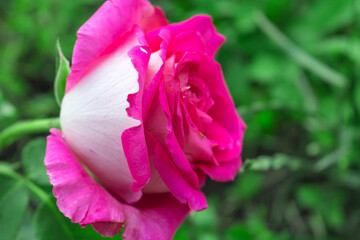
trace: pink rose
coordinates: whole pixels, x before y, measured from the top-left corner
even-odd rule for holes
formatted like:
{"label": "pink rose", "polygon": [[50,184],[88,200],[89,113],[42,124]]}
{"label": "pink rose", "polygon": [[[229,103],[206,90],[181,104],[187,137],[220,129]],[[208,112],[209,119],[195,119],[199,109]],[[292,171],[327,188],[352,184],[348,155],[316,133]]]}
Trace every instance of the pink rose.
{"label": "pink rose", "polygon": [[224,181],[233,180],[241,165],[240,153],[245,125],[238,116],[223,77],[221,67],[212,59],[225,38],[216,32],[210,17],[201,15],[180,23],[168,24],[161,9],[152,6],[145,0],[115,0],[105,2],[97,12],[80,28],[74,49],[71,71],[68,78],[60,116],[62,132],[54,128],[47,140],[45,163],[60,211],[74,222],[84,226],[91,224],[95,230],[105,236],[117,235],[125,224],[124,239],[171,239],[175,232],[190,210],[200,211],[207,207],[206,199],[200,188],[204,183],[207,175],[213,180]]}

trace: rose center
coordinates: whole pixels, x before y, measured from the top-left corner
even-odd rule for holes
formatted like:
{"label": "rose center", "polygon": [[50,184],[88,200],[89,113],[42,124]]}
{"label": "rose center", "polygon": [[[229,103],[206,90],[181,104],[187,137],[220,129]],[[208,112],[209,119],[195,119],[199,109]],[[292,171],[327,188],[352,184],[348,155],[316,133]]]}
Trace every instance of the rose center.
{"label": "rose center", "polygon": [[189,80],[186,85],[182,89],[181,95],[183,100],[186,102],[190,102],[191,103],[198,109],[204,112],[208,112],[209,108],[210,109],[214,102],[212,98],[209,90],[202,79],[198,77],[190,77]]}

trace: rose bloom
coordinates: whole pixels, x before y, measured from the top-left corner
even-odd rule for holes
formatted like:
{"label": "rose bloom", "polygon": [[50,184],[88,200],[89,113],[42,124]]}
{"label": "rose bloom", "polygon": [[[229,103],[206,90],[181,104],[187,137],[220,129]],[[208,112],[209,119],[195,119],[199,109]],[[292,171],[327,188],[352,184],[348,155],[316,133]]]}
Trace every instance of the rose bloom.
{"label": "rose bloom", "polygon": [[206,198],[200,189],[208,175],[212,180],[221,181],[233,180],[241,165],[240,155],[245,125],[238,116],[223,77],[220,65],[212,59],[225,38],[215,31],[210,16],[200,15],[180,23],[168,24],[161,9],[154,7],[145,0],[115,0],[105,2],[97,12],[79,29],[73,54],[71,71],[66,82],[66,93],[62,102],[60,117],[62,131],[53,128],[48,136],[45,163],[60,212],[83,227],[89,224],[103,236],[113,236],[125,228],[122,236],[126,239],[171,239],[179,226],[190,211],[199,211],[207,208]]}

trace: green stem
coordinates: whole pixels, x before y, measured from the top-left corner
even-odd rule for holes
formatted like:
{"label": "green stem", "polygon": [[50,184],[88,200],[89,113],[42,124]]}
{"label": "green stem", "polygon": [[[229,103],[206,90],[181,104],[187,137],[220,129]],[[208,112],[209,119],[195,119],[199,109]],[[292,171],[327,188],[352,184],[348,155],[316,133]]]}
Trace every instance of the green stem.
{"label": "green stem", "polygon": [[344,87],[347,83],[347,79],[339,73],[311,56],[293,43],[269,20],[266,17],[262,12],[258,11],[255,16],[256,22],[259,27],[278,47],[282,49],[300,65],[308,70],[312,72],[325,81],[335,86]]}
{"label": "green stem", "polygon": [[0,152],[4,147],[8,146],[22,136],[28,134],[44,133],[48,132],[50,128],[60,128],[60,122],[58,118],[52,118],[48,119],[44,119],[24,121],[16,123],[5,129],[1,132],[0,133]]}

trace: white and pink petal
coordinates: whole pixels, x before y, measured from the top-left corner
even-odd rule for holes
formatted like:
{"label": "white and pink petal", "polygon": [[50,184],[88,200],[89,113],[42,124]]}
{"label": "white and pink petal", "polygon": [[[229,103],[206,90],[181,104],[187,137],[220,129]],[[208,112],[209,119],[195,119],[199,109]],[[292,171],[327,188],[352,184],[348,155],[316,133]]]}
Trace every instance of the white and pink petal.
{"label": "white and pink petal", "polygon": [[189,211],[188,205],[182,204],[178,201],[169,193],[144,195],[140,201],[132,205],[127,205],[120,202],[111,195],[100,185],[93,179],[89,175],[75,157],[66,143],[60,131],[56,129],[52,129],[51,134],[47,139],[47,145],[45,163],[53,190],[54,195],[57,199],[57,204],[61,212],[75,223],[79,223],[82,227],[91,224],[95,230],[103,236],[113,236],[119,233],[124,226],[125,230],[123,236],[124,239],[133,240],[150,240],[154,239],[167,240],[172,238],[176,230],[183,221]]}

